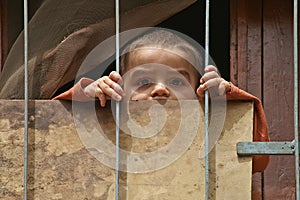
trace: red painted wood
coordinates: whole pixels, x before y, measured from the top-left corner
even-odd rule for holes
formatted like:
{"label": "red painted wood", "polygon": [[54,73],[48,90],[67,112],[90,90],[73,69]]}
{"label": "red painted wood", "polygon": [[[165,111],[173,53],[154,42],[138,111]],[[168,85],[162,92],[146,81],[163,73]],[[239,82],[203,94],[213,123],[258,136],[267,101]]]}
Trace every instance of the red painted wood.
{"label": "red painted wood", "polygon": [[[293,4],[292,0],[268,0],[262,1],[240,0],[231,0],[231,80],[241,88],[261,98],[263,102],[267,118],[271,140],[276,141],[292,141],[294,136],[293,131],[293,53]],[[259,174],[253,176],[253,187],[252,191],[253,199],[272,199],[295,199],[295,179],[294,156],[271,156],[270,164],[263,175],[264,179],[263,192],[260,190],[261,182]]]}
{"label": "red painted wood", "polygon": [[[261,45],[262,37],[262,25],[261,27],[262,19],[262,4],[260,0],[231,0],[230,10],[231,22],[231,39],[230,43],[231,47],[230,49],[231,61],[230,65],[231,67],[231,81],[239,87],[247,91],[260,98],[262,97],[262,89],[261,85],[262,77],[262,43]],[[257,173],[253,175],[252,182],[252,199],[262,199],[262,173]]]}
{"label": "red painted wood", "polygon": [[[291,141],[293,137],[293,82],[293,5],[291,0],[264,0],[264,25],[263,23],[264,32],[263,43],[264,47],[263,51],[264,71],[263,81],[264,93],[263,92],[264,105],[270,132],[271,139],[274,141]],[[294,156],[272,156],[267,170],[265,173],[265,199],[295,199],[295,191]]]}
{"label": "red painted wood", "polygon": [[[231,20],[235,20],[236,25],[237,23],[236,29],[231,30],[231,46],[234,48],[231,52],[231,60],[235,59],[237,62],[232,62],[231,65],[233,70],[231,73],[231,79],[241,88],[251,93],[260,98],[262,97],[262,93],[261,82],[262,78],[261,73],[261,61],[262,49],[261,45],[262,41],[262,29],[261,25],[262,13],[262,1],[258,0],[239,0],[237,1],[232,1],[232,10],[236,9],[236,14],[231,14],[232,17]],[[233,24],[231,28],[234,28]]]}
{"label": "red painted wood", "polygon": [[262,173],[255,173],[254,175],[253,173],[252,180],[252,200],[261,200],[263,199],[262,182]]}
{"label": "red painted wood", "polygon": [[239,0],[230,0],[230,80],[233,84],[238,85],[238,73],[237,69],[238,61],[237,53],[238,39],[237,34],[238,26],[237,22],[238,16],[237,1]]}
{"label": "red painted wood", "polygon": [[262,97],[262,89],[261,85],[262,79],[262,30],[261,26],[262,22],[262,0],[247,0],[246,4],[247,10],[247,55],[246,59],[247,65],[246,63],[245,69],[247,77],[247,91],[261,99]]}
{"label": "red painted wood", "polygon": [[239,0],[237,5],[238,11],[238,17],[237,21],[238,27],[237,34],[238,42],[237,51],[238,61],[237,66],[238,80],[237,85],[242,89],[247,90],[247,4],[246,0]]}

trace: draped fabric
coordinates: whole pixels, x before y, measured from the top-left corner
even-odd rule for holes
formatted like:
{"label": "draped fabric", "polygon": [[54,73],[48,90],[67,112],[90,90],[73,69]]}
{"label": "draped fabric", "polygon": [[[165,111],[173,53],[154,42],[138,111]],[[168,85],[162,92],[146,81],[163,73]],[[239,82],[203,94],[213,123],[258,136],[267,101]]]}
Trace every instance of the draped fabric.
{"label": "draped fabric", "polygon": [[[80,65],[86,56],[95,46],[103,41],[107,38],[115,34],[115,8],[114,1],[100,0],[45,0],[29,22],[29,67],[29,99],[46,99],[51,98],[59,88],[74,79]],[[129,29],[148,26],[154,26],[160,23],[193,4],[197,0],[183,0],[179,1],[173,0],[133,0],[129,1],[121,1],[120,9],[120,31],[124,31]],[[20,99],[24,98],[24,48],[23,33],[21,33],[14,44],[10,51],[4,66],[0,79],[0,98],[13,99]]]}

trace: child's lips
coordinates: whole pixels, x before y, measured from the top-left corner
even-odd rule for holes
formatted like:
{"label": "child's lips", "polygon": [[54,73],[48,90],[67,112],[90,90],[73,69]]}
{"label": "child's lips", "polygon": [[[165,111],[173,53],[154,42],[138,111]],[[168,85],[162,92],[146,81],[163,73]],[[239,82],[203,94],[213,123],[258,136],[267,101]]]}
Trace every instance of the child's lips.
{"label": "child's lips", "polygon": [[158,96],[150,98],[156,100],[164,99],[168,99],[168,97],[162,96]]}
{"label": "child's lips", "polygon": [[160,96],[156,96],[158,97],[153,97],[150,99],[155,100],[168,100],[169,98],[170,97]]}
{"label": "child's lips", "polygon": [[163,105],[169,100],[171,99],[168,97],[153,97],[152,100],[156,100],[159,104]]}

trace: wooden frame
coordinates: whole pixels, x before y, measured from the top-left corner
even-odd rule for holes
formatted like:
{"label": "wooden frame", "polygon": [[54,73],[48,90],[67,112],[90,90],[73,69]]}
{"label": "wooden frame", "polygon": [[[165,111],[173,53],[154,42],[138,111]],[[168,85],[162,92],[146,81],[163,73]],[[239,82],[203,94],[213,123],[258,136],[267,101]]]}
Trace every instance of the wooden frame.
{"label": "wooden frame", "polygon": [[[280,0],[230,0],[230,71],[231,81],[239,87],[258,97],[262,100],[268,124],[271,141],[292,141],[294,136],[293,129],[293,75],[293,2],[289,0],[284,1]],[[295,174],[294,158],[291,156],[277,156],[271,156],[270,163],[263,174],[253,174],[252,199],[256,200],[265,199],[295,199]]]}

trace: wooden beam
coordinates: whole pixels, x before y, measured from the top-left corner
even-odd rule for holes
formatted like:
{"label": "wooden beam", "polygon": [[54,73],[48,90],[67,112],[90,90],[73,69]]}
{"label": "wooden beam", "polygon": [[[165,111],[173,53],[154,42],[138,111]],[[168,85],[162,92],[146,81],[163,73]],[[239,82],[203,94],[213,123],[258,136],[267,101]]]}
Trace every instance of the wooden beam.
{"label": "wooden beam", "polygon": [[[262,77],[262,43],[261,45],[262,37],[261,23],[262,11],[262,2],[259,0],[230,0],[230,81],[238,87],[247,91],[260,98],[262,98],[262,87],[261,83]],[[263,199],[262,188],[263,186],[261,173],[257,173],[252,175],[252,199],[260,200]]]}
{"label": "wooden beam", "polygon": [[[294,124],[293,116],[294,112],[293,103],[293,36],[293,3],[291,0],[287,1],[275,0],[264,0],[263,9],[263,91],[264,107],[269,127],[271,141],[292,141],[294,138],[293,129],[294,131]],[[295,189],[295,171],[294,156],[272,156],[268,167],[265,173],[265,199],[295,199],[296,190]]]}

